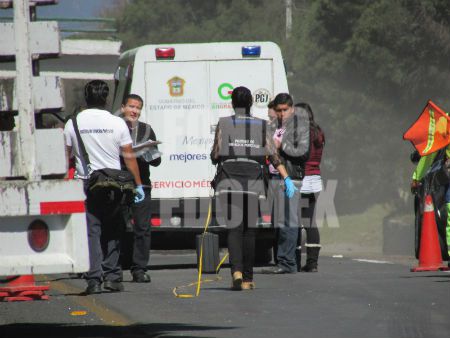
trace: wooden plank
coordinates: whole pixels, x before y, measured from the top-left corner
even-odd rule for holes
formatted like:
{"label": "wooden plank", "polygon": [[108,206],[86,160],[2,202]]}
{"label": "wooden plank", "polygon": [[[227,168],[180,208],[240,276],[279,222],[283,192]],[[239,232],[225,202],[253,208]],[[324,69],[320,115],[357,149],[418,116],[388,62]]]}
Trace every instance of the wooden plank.
{"label": "wooden plank", "polygon": [[[37,129],[35,133],[36,141],[36,159],[38,170],[40,175],[62,175],[66,173],[67,169],[63,131],[60,127],[55,129]],[[0,181],[2,177],[19,177],[25,175],[24,169],[20,164],[19,148],[18,145],[19,140],[17,131],[10,132],[0,132],[0,162]]]}
{"label": "wooden plank", "polygon": [[[33,96],[34,108],[35,112],[48,109],[57,110],[61,110],[64,105],[62,88],[61,81],[59,77],[51,76],[42,76],[38,77],[33,77],[32,80]],[[15,88],[15,92],[13,100],[13,110],[17,110],[17,99],[16,101],[17,93],[17,88]]]}
{"label": "wooden plank", "polygon": [[[29,0],[29,4],[30,6],[43,5],[52,5],[57,4],[59,0]],[[11,8],[13,5],[13,0],[0,0],[0,8],[4,9],[9,8]]]}
{"label": "wooden plank", "polygon": [[[59,55],[61,50],[60,44],[58,23],[55,21],[40,21],[38,22],[30,22],[30,50],[32,54],[39,57],[53,55]],[[0,23],[0,30],[3,34],[0,34],[0,57],[13,57],[16,53],[15,49],[14,32],[14,23]]]}

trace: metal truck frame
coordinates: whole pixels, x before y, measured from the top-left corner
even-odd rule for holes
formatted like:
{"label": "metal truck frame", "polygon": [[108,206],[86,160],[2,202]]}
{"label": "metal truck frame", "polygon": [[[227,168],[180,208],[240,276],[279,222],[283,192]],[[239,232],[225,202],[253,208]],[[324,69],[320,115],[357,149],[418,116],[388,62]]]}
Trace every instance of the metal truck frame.
{"label": "metal truck frame", "polygon": [[[2,23],[0,41],[0,61],[15,58],[16,63],[15,86],[13,102],[0,102],[0,114],[18,115],[18,129],[0,131],[0,276],[64,273],[69,272],[76,273],[88,271],[89,266],[87,233],[82,182],[64,179],[67,171],[67,162],[62,129],[35,129],[35,113],[49,108],[54,109],[62,104],[60,80],[54,77],[39,77],[38,58],[58,55],[61,50],[57,22],[30,22],[30,11],[33,15],[36,5],[56,3],[48,0],[16,0],[12,2],[2,1],[2,8],[12,4],[14,8],[14,23]],[[8,30],[11,34],[2,34]]]}

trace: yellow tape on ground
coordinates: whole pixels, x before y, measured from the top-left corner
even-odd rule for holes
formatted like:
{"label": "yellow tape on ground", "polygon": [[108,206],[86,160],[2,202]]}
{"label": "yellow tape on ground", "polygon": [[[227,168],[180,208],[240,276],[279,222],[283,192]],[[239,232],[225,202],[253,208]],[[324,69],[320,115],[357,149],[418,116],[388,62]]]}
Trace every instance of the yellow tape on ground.
{"label": "yellow tape on ground", "polygon": [[[204,237],[207,232],[211,219],[211,198],[209,203],[207,219],[206,220],[204,230],[201,237],[200,246],[199,263],[197,281],[189,284],[175,287],[172,291],[175,297],[180,298],[191,298],[198,297],[200,293],[202,283],[204,284],[221,280],[221,277],[219,276],[220,268],[228,256],[228,253],[222,258],[220,262],[216,268],[216,277],[213,279],[206,279],[202,280],[203,256],[203,243]],[[196,286],[196,290],[195,294],[191,293],[178,293],[178,290],[187,288]]]}

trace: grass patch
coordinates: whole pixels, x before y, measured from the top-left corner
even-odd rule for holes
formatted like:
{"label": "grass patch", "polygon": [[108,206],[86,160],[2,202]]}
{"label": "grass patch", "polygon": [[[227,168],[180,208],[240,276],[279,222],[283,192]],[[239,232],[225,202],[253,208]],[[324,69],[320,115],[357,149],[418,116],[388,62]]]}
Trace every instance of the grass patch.
{"label": "grass patch", "polygon": [[383,244],[383,219],[393,211],[393,207],[383,204],[379,204],[371,207],[361,214],[345,215],[338,217],[339,224],[339,228],[329,228],[325,222],[324,226],[320,228],[321,242],[324,248],[324,251],[343,252],[355,251],[362,252],[381,252]]}

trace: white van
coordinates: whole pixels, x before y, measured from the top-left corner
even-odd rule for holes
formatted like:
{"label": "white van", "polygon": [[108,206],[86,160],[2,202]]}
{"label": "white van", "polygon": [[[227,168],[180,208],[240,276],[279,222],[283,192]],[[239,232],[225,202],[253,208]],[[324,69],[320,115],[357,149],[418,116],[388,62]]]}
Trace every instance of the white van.
{"label": "white van", "polygon": [[[159,167],[151,168],[152,197],[155,201],[151,224],[153,228],[166,229],[182,229],[199,230],[204,227],[210,198],[210,184],[215,172],[215,167],[211,164],[210,155],[216,125],[220,117],[232,115],[231,94],[234,87],[245,86],[252,91],[254,99],[252,115],[267,119],[267,104],[277,93],[288,92],[286,74],[280,49],[274,42],[222,42],[220,43],[207,43],[152,45],[143,46],[125,52],[120,56],[118,68],[115,75],[116,85],[113,107],[113,111],[118,113],[124,96],[130,93],[139,94],[144,99],[144,106],[140,120],[150,124],[161,142],[162,162]],[[270,222],[270,215],[263,215],[262,219]]]}

